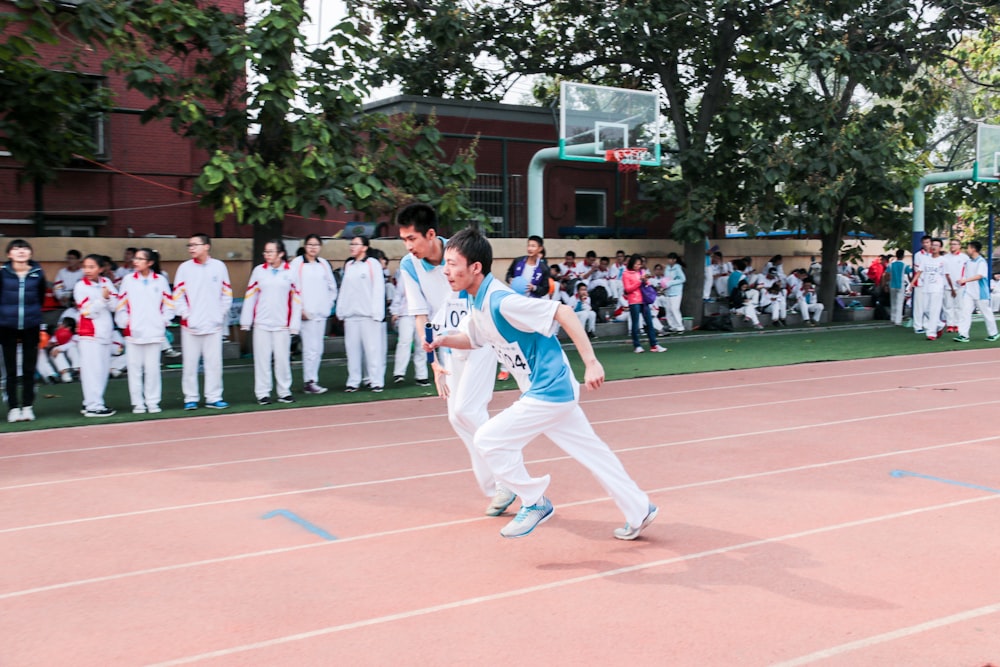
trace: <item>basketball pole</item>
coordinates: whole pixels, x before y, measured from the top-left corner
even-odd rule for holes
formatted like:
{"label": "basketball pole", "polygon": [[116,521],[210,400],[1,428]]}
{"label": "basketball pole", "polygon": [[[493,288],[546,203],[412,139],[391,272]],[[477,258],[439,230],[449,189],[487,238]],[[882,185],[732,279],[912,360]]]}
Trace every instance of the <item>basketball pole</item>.
{"label": "basketball pole", "polygon": [[917,186],[913,192],[913,202],[912,243],[911,252],[918,252],[921,247],[921,240],[925,233],[925,215],[924,211],[925,197],[925,189],[928,185],[973,180],[974,176],[974,169],[948,172],[934,172],[926,174],[920,178]]}

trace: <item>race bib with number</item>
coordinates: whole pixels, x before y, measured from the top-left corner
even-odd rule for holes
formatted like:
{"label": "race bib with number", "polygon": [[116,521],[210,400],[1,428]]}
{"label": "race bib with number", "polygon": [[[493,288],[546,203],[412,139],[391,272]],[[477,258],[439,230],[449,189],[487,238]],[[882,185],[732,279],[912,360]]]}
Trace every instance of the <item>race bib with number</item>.
{"label": "race bib with number", "polygon": [[497,356],[500,362],[514,375],[516,380],[520,386],[528,386],[530,382],[531,368],[527,362],[526,357],[519,345],[516,343],[493,344]]}

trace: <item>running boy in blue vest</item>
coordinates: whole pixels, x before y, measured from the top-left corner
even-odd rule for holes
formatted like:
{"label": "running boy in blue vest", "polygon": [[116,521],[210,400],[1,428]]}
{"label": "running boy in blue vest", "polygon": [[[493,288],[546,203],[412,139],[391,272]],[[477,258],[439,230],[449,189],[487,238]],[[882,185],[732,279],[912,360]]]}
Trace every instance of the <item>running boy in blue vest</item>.
{"label": "running boy in blue vest", "polygon": [[489,345],[514,376],[523,394],[514,404],[486,422],[475,434],[475,445],[484,457],[499,483],[521,497],[522,505],[517,515],[500,532],[503,537],[524,537],[553,514],[553,503],[544,495],[551,477],[531,477],[524,465],[522,450],[534,437],[544,434],[592,472],[625,516],[626,525],[613,531],[616,539],[633,540],[655,519],[658,510],[626,472],[618,458],[594,431],[578,403],[579,386],[555,333],[559,325],[566,331],[585,364],[585,383],[590,390],[600,388],[605,375],[581,324],[570,307],[557,302],[522,297],[491,275],[492,250],[488,240],[475,229],[463,230],[450,239],[445,251],[445,274],[453,290],[469,294],[469,314],[457,331],[424,344],[428,352],[441,346],[459,349],[477,349]]}

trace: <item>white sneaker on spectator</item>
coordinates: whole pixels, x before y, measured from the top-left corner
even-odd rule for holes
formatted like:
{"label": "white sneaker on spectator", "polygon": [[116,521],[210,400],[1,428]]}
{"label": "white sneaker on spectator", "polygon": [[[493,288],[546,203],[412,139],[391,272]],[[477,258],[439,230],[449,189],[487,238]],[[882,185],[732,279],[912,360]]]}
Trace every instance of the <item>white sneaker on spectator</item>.
{"label": "white sneaker on spectator", "polygon": [[27,406],[22,408],[21,407],[21,412],[20,421],[34,421],[35,417],[32,406]]}
{"label": "white sneaker on spectator", "polygon": [[21,408],[13,408],[8,411],[7,421],[10,423],[14,423],[20,421],[22,412]]}

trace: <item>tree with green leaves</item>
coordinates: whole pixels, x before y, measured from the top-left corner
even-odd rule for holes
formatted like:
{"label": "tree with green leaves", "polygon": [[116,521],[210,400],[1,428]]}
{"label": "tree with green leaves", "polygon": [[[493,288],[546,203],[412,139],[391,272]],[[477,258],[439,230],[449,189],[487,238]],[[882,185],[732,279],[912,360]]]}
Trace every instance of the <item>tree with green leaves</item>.
{"label": "tree with green leaves", "polygon": [[[439,145],[440,134],[431,119],[424,123],[363,113],[362,99],[381,75],[370,66],[375,54],[370,40],[350,18],[335,26],[322,44],[309,45],[300,30],[307,17],[301,0],[279,0],[253,3],[253,16],[227,13],[214,3],[191,0],[90,0],[73,12],[58,12],[54,3],[19,0],[25,9],[10,19],[31,42],[41,18],[52,22],[55,17],[78,30],[79,41],[106,49],[105,71],[122,74],[127,86],[151,100],[141,120],[168,122],[173,130],[210,154],[195,186],[203,204],[214,209],[218,220],[229,214],[255,227],[255,253],[266,239],[280,235],[285,216],[321,217],[331,209],[344,208],[378,217],[414,199],[430,202],[455,220],[484,221],[483,214],[470,208],[465,189],[475,177],[475,146],[448,161]],[[41,139],[29,132],[23,138],[27,144]],[[50,63],[37,62],[34,70],[44,70]],[[26,8],[39,5],[41,15]]]}
{"label": "tree with green leaves", "polygon": [[[907,104],[917,95],[907,83],[951,46],[957,32],[982,21],[981,4],[949,0],[925,3],[919,9],[904,1],[856,0],[832,3],[774,0],[722,0],[643,2],[475,2],[439,0],[400,4],[391,0],[357,0],[357,11],[381,27],[384,69],[399,78],[405,91],[496,99],[513,76],[538,74],[617,86],[658,90],[664,95],[665,142],[680,178],[647,171],[646,190],[677,215],[673,236],[683,242],[690,274],[684,297],[684,311],[700,316],[700,291],[705,237],[720,224],[738,222],[752,228],[781,222],[777,217],[807,210],[824,226],[829,256],[835,258],[841,242],[833,236],[845,224],[836,204],[872,199],[847,215],[847,219],[869,219],[900,204],[909,192],[903,180],[877,188],[862,193],[845,185],[843,175],[858,167],[837,164],[839,150],[850,147],[869,174],[873,163],[887,175],[899,173],[907,142],[919,140],[919,122],[928,118],[879,112],[865,119],[847,113],[864,108],[866,96]],[[891,121],[898,144],[872,148],[880,154],[863,156],[872,126]],[[793,162],[806,156],[801,142],[829,131],[833,135],[816,141],[810,162],[829,162],[807,171]],[[823,193],[814,193],[807,177],[832,172]],[[421,67],[406,70],[402,63],[422,55]],[[871,32],[856,32],[863,23]]]}

